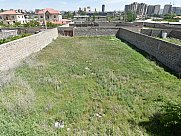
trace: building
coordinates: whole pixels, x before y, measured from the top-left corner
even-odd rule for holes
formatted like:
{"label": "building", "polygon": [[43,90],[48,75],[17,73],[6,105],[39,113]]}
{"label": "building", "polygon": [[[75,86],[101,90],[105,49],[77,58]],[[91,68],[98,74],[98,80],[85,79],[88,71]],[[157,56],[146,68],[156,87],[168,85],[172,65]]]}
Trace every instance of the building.
{"label": "building", "polygon": [[172,12],[172,5],[168,4],[164,6],[163,15],[168,14]]}
{"label": "building", "polygon": [[105,10],[105,5],[102,5],[102,11],[104,14]]}
{"label": "building", "polygon": [[17,22],[21,23],[22,24],[26,23],[26,20],[24,14],[17,12],[14,10],[8,10],[10,11],[1,12],[0,15],[0,21],[4,22],[2,23],[8,25],[12,25],[16,23]]}
{"label": "building", "polygon": [[86,22],[90,21],[90,17],[87,15],[81,15],[83,16],[79,15],[78,16],[74,16],[73,20],[75,23],[79,23]]}
{"label": "building", "polygon": [[172,7],[172,12],[176,14],[177,15],[181,15],[181,7]]}
{"label": "building", "polygon": [[136,13],[137,12],[138,4],[139,3],[135,2],[129,5],[125,5],[125,12],[132,11]]}
{"label": "building", "polygon": [[107,22],[107,17],[105,16],[98,16],[100,15],[96,16],[95,15],[94,20],[96,22]]}
{"label": "building", "polygon": [[147,12],[148,5],[144,3],[140,3],[139,5],[138,3],[137,12],[136,11],[137,15],[139,15],[141,17],[145,16]]}
{"label": "building", "polygon": [[154,13],[155,15],[159,15],[160,11],[161,5],[155,5]]}
{"label": "building", "polygon": [[160,11],[160,5],[149,5],[147,11],[147,15],[158,15]]}
{"label": "building", "polygon": [[58,10],[55,10],[51,8],[48,8],[38,11],[38,14],[37,12],[39,22],[42,24],[44,23],[44,20],[48,21],[46,22],[51,22],[55,24],[63,24],[62,21],[62,16]]}
{"label": "building", "polygon": [[136,13],[138,15],[136,16],[142,17],[146,15],[147,13],[147,8],[148,8],[147,4],[143,3],[139,3],[135,2],[129,5],[125,5],[125,12],[131,11]]}

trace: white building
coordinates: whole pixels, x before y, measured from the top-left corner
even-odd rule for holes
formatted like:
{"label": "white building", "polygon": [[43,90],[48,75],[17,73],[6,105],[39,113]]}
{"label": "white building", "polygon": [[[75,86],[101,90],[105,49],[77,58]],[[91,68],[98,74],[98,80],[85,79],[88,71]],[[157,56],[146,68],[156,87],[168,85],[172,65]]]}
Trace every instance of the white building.
{"label": "white building", "polygon": [[38,19],[42,25],[43,24],[45,19],[47,22],[51,22],[55,24],[63,24],[62,21],[62,16],[58,10],[56,10],[49,8],[48,8],[38,11],[37,16],[38,14]]}
{"label": "white building", "polygon": [[0,15],[0,21],[4,22],[2,23],[8,25],[12,25],[16,23],[16,22],[20,22],[22,24],[26,23],[26,20],[24,14],[16,12],[15,10],[8,10],[10,11],[1,12]]}

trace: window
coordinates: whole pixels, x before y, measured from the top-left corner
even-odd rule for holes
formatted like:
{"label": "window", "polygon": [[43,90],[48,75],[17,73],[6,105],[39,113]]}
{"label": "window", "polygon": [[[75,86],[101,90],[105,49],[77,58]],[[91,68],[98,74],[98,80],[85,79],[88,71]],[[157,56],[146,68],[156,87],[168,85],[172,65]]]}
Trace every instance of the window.
{"label": "window", "polygon": [[12,16],[11,15],[12,19],[16,18],[13,16]]}
{"label": "window", "polygon": [[54,15],[54,18],[56,18],[56,15]]}
{"label": "window", "polygon": [[2,19],[2,16],[0,16],[0,19]]}
{"label": "window", "polygon": [[43,18],[43,16],[40,16],[40,18]]}

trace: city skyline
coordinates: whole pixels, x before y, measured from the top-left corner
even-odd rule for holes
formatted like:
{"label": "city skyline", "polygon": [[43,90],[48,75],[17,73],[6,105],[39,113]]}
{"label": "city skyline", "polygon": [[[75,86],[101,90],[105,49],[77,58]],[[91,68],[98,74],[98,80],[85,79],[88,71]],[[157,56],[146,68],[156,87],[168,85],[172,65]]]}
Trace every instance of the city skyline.
{"label": "city skyline", "polygon": [[101,11],[102,9],[102,4],[105,4],[106,8],[105,7],[106,11],[120,10],[124,10],[125,5],[129,4],[133,2],[145,3],[151,5],[155,5],[160,4],[162,9],[163,9],[164,5],[167,4],[173,4],[173,6],[177,7],[181,7],[181,1],[179,0],[167,0],[160,2],[161,1],[152,0],[150,3],[150,0],[73,0],[53,0],[49,1],[31,0],[16,0],[16,2],[15,4],[13,0],[0,0],[0,8],[3,9],[23,9],[32,10],[40,8],[40,9],[48,7],[53,8],[59,10],[64,10],[71,11],[78,10],[79,7],[83,8],[89,6],[90,6],[93,12],[96,7],[97,11]]}

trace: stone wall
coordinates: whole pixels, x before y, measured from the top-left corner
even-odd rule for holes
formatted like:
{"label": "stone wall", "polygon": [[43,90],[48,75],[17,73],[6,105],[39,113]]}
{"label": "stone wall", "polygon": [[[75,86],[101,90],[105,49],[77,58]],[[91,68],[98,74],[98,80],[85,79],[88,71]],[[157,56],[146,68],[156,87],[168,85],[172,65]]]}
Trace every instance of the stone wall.
{"label": "stone wall", "polygon": [[156,37],[161,37],[163,32],[166,32],[168,35],[168,37],[179,39],[181,39],[181,31],[179,30],[165,29],[141,29],[141,33],[149,36]]}
{"label": "stone wall", "polygon": [[181,41],[181,30],[173,30],[169,33],[169,37],[174,37],[172,38],[180,39]]}
{"label": "stone wall", "polygon": [[117,33],[117,37],[121,39],[125,40],[130,43],[134,45],[138,48],[144,51],[153,56],[159,61],[172,70],[177,73],[181,74],[181,46],[156,39],[152,37],[142,34],[138,33],[122,28],[121,27]]}
{"label": "stone wall", "polygon": [[78,28],[74,28],[74,36],[106,36],[104,35],[108,36],[111,35],[115,35],[117,32],[119,28],[115,27],[111,27],[113,28],[109,27],[110,28],[103,27],[78,27],[80,28],[76,27]]}
{"label": "stone wall", "polygon": [[0,39],[5,39],[11,37],[19,35],[18,34],[18,30],[1,30],[0,33]]}
{"label": "stone wall", "polygon": [[52,40],[57,38],[58,37],[58,33],[57,28],[53,29],[52,29],[41,32],[37,34],[20,39],[8,43],[2,44],[0,46],[0,70],[7,70],[12,68],[16,66],[21,60],[25,58],[31,54],[39,51],[45,47],[50,43],[52,42]]}
{"label": "stone wall", "polygon": [[169,35],[172,30],[170,29],[141,29],[141,33],[149,36],[156,37],[161,37],[163,32],[165,32]]}

